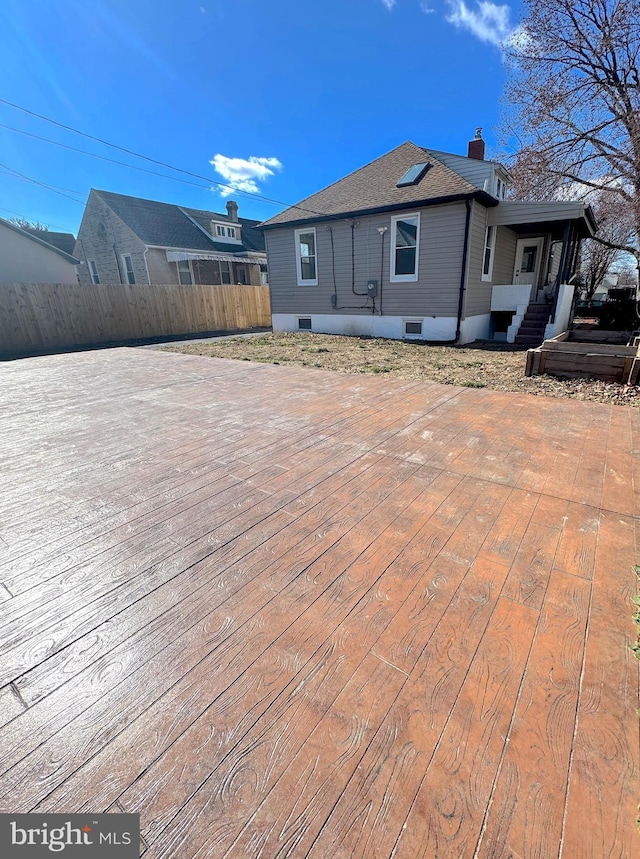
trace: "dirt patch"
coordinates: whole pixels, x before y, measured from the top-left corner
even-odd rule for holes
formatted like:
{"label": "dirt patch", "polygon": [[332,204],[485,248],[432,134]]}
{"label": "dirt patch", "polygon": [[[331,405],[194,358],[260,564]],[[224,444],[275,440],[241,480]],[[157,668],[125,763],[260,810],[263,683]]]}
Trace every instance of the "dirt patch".
{"label": "dirt patch", "polygon": [[524,376],[526,348],[490,341],[481,341],[465,346],[434,346],[417,342],[314,334],[269,334],[258,337],[227,339],[212,343],[165,347],[167,350],[215,357],[303,367],[312,367],[346,373],[378,374],[405,379],[415,379],[462,386],[592,401],[640,407],[640,388],[588,379],[561,379],[545,375],[528,378]]}

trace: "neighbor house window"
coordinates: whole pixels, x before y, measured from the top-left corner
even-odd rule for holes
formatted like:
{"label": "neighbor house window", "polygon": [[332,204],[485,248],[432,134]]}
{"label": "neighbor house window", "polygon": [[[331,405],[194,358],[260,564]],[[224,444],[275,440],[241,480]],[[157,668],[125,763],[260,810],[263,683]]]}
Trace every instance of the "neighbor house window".
{"label": "neighbor house window", "polygon": [[130,255],[123,255],[122,259],[124,266],[126,278],[126,282],[131,285],[136,284],[135,277],[133,268],[132,259]]}
{"label": "neighbor house window", "polygon": [[310,317],[308,318],[298,318],[298,330],[312,330],[312,321]]}
{"label": "neighbor house window", "polygon": [[228,238],[237,239],[236,227],[229,226],[218,224],[216,226],[216,233],[217,237]]}
{"label": "neighbor house window", "polygon": [[190,265],[189,260],[181,260],[177,262],[177,266],[179,283],[183,285],[189,285],[193,284],[193,278]]}
{"label": "neighbor house window", "polygon": [[492,277],[492,273],[494,256],[495,237],[496,229],[494,226],[487,226],[485,234],[482,276],[482,281],[491,281]]}
{"label": "neighbor house window", "polygon": [[318,285],[317,267],[316,246],[316,232],[315,228],[295,230],[296,254],[297,280],[299,286],[308,285]]}
{"label": "neighbor house window", "polygon": [[506,193],[506,185],[504,181],[498,177],[496,177],[496,197],[501,200],[505,199]]}
{"label": "neighbor house window", "polygon": [[223,284],[231,284],[231,272],[230,263],[227,261],[219,261],[220,271],[220,282]]}
{"label": "neighbor house window", "polygon": [[419,235],[420,215],[419,213],[392,217],[391,241],[390,280],[394,282],[409,282],[418,280]]}
{"label": "neighbor house window", "polygon": [[88,265],[92,283],[95,284],[99,284],[100,282],[97,269],[95,260],[88,260]]}
{"label": "neighbor house window", "polygon": [[266,265],[260,263],[260,281],[261,285],[268,285],[268,270]]}

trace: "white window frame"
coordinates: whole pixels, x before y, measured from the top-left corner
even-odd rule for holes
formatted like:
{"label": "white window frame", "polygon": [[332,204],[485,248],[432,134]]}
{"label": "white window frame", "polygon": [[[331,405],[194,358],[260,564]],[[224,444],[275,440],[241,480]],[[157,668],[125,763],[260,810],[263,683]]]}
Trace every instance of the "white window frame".
{"label": "white window frame", "polygon": [[[178,282],[181,285],[190,286],[195,284],[195,279],[192,265],[191,260],[181,260],[176,262]],[[187,262],[191,278],[191,284],[182,284],[180,277],[180,266],[179,268],[181,262]]]}
{"label": "white window frame", "polygon": [[506,196],[506,183],[501,177],[496,175],[496,197],[500,200],[504,200]]}
{"label": "white window frame", "polygon": [[[304,228],[296,229],[294,233],[295,239],[295,256],[296,260],[297,286],[318,286],[318,256],[317,235],[315,227]],[[302,272],[300,246],[300,235],[313,233],[314,237],[315,257],[315,271],[316,277],[313,279],[303,279]]]}
{"label": "white window frame", "polygon": [[236,228],[234,227],[229,227],[229,225],[226,229],[227,237],[236,239]]}
{"label": "white window frame", "polygon": [[[495,225],[486,225],[483,247],[481,267],[481,281],[486,282],[492,282],[495,254],[495,248],[497,229]],[[489,269],[487,273],[484,272],[485,264],[485,256],[488,249],[490,253],[489,260]],[[489,234],[491,230],[491,237],[489,240]]]}
{"label": "white window frame", "polygon": [[216,236],[224,238],[225,236],[225,226],[218,224],[216,224]]}
{"label": "white window frame", "polygon": [[[403,318],[402,322],[403,326],[403,339],[424,339],[423,324],[424,326],[424,318]],[[419,323],[421,327],[420,333],[413,333],[407,332],[406,327],[408,323]]]}
{"label": "white window frame", "polygon": [[[131,254],[122,254],[121,256],[124,269],[125,281],[128,285],[136,285],[135,273],[132,259]],[[130,263],[130,269],[133,279],[132,282],[129,278],[129,270],[127,266],[127,258]]]}
{"label": "white window frame", "polygon": [[[417,282],[419,277],[420,223],[420,212],[409,212],[391,217],[391,226],[390,263],[390,282],[394,283],[409,282]],[[415,269],[414,274],[405,274],[399,275],[395,273],[396,249],[396,239],[397,225],[399,221],[404,221],[412,218],[417,218],[416,242]]]}
{"label": "white window frame", "polygon": [[99,285],[100,281],[95,259],[88,259],[87,263],[92,284]]}

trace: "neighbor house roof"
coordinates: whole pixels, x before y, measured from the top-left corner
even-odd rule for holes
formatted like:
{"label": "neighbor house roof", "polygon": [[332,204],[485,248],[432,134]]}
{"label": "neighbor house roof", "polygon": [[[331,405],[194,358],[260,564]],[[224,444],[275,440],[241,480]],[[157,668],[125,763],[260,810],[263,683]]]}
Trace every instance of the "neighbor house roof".
{"label": "neighbor house roof", "polygon": [[195,209],[94,189],[93,193],[97,194],[138,236],[144,243],[150,246],[208,251],[217,250],[227,253],[245,253],[249,251],[264,252],[264,240],[261,233],[254,227],[260,222],[239,217],[238,223],[242,228],[242,244],[218,242],[213,239],[209,232],[211,220],[234,224],[227,214]]}
{"label": "neighbor house roof", "polygon": [[[0,217],[0,224],[20,234],[54,252],[73,264],[77,265],[81,262],[70,253],[57,246],[52,242],[45,241],[43,238],[19,227]],[[72,234],[51,234],[48,232],[42,234],[48,237],[59,235],[68,235],[73,239]],[[70,248],[73,249],[73,243]],[[73,241],[75,245],[75,238]]]}
{"label": "neighbor house roof", "polygon": [[[345,216],[406,208],[413,205],[425,205],[476,196],[488,205],[496,205],[497,201],[487,193],[479,189],[435,158],[431,152],[410,142],[406,142],[393,150],[261,224],[265,228],[305,221],[316,221],[324,217]],[[397,188],[397,184],[411,167],[426,162],[432,165],[417,183]]]}
{"label": "neighbor house roof", "polygon": [[47,231],[41,236],[43,240],[70,255],[73,255],[76,239],[72,233]]}

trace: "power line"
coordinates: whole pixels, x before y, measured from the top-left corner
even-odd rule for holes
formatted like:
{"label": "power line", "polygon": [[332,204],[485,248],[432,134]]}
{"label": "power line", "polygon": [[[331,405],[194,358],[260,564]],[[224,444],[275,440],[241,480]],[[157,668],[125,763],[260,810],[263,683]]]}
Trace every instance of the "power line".
{"label": "power line", "polygon": [[[81,205],[84,205],[84,201],[75,198],[54,186],[41,182],[25,175],[0,162],[0,166],[11,173],[20,178],[58,194]],[[70,191],[70,193],[76,194],[80,194],[80,192]],[[64,189],[68,191],[69,189]]]}
{"label": "power line", "polygon": [[172,181],[182,183],[205,190],[210,190],[210,183],[206,185],[178,177],[168,176],[159,172],[124,162],[78,148],[20,129],[1,123],[0,127],[13,132],[24,135],[37,140],[94,158],[135,170],[160,177]]}
{"label": "power line", "polygon": [[[0,173],[14,179],[22,181],[33,182],[38,181],[20,174],[12,168],[2,165],[6,169],[1,169]],[[66,191],[72,194],[75,194],[79,196],[85,196],[82,192],[66,188],[60,186],[46,185],[50,190]],[[39,184],[45,184],[44,182]]]}
{"label": "power line", "polygon": [[133,156],[166,168],[207,182],[232,191],[240,195],[285,207],[298,209],[316,215],[323,216],[329,213],[316,211],[257,194],[242,191],[232,186],[193,172],[150,157],[127,148],[110,142],[38,113],[4,99],[0,98],[1,103],[34,117],[81,136]]}

